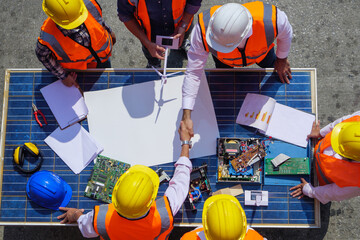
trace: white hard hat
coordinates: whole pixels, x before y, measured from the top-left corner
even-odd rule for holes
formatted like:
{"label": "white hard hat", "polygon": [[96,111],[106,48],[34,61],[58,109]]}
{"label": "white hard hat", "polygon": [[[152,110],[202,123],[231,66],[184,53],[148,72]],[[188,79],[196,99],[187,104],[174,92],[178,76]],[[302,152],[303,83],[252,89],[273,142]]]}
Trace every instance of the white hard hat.
{"label": "white hard hat", "polygon": [[212,16],[210,20],[206,34],[206,40],[209,46],[215,50],[219,52],[226,53],[232,52],[241,42],[247,35],[251,29],[252,25],[252,17],[249,11],[242,5],[238,3],[228,3],[218,8]]}

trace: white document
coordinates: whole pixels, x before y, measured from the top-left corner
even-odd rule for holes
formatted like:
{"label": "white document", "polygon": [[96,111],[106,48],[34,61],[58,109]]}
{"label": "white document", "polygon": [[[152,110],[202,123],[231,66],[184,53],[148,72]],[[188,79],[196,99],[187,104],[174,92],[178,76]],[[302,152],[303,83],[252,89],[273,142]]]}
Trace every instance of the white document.
{"label": "white document", "polygon": [[266,132],[272,113],[276,103],[275,99],[264,95],[248,93],[246,96],[239,113],[236,122],[243,125],[254,127],[259,129],[263,132]]}
{"label": "white document", "polygon": [[[84,93],[85,101],[89,109],[88,122],[91,135],[99,141],[104,148],[103,155],[134,165],[139,164],[150,166],[176,161],[180,157],[181,147],[178,130],[182,116],[182,87],[184,75],[174,77],[169,77],[161,90],[161,80],[142,83],[121,87],[104,90],[87,92]],[[214,109],[205,75],[203,74],[199,91],[192,115],[194,126],[195,136],[193,140],[194,145],[190,152],[190,158],[196,158],[216,154],[216,140],[219,136],[218,128]]]}
{"label": "white document", "polygon": [[96,141],[81,125],[77,123],[63,130],[58,128],[53,132],[44,140],[49,146],[68,166],[72,171],[76,174],[80,173],[83,169],[103,151],[103,149]]}
{"label": "white document", "polygon": [[258,94],[248,93],[246,96],[237,118],[236,122],[240,124],[257,128],[263,133],[268,136],[303,147],[307,147],[307,135],[310,134],[315,117],[314,115],[277,103],[273,98]]}
{"label": "white document", "polygon": [[88,109],[86,105],[83,97],[78,88],[74,87],[68,87],[63,84],[61,80],[59,80],[41,89],[40,90],[45,100],[49,106],[61,129],[63,129],[78,122],[82,120],[86,117],[88,113]]}

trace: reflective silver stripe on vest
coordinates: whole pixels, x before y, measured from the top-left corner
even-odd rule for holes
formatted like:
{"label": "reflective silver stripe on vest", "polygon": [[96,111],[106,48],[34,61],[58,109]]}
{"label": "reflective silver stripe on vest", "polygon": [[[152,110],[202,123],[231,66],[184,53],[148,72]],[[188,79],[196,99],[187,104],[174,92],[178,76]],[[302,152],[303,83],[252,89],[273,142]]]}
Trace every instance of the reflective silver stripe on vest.
{"label": "reflective silver stripe on vest", "polygon": [[183,15],[182,13],[177,19],[174,19],[174,24],[176,24],[182,19]]}
{"label": "reflective silver stripe on vest", "polygon": [[103,21],[101,15],[101,14],[93,3],[89,0],[83,0],[84,4],[85,2],[86,7],[91,14],[96,20],[96,21],[102,25]]}
{"label": "reflective silver stripe on vest", "polygon": [[264,15],[263,19],[265,32],[267,44],[267,47],[269,47],[273,42],[275,38],[274,33],[274,27],[272,21],[272,5],[266,4],[264,4]]}
{"label": "reflective silver stripe on vest", "polygon": [[137,9],[138,4],[138,0],[129,0],[129,2],[135,6]]}
{"label": "reflective silver stripe on vest", "polygon": [[63,49],[60,44],[53,35],[50,34],[43,31],[41,31],[40,34],[40,39],[44,40],[44,41],[49,43],[53,48],[58,55],[66,62],[70,62],[70,59],[66,53]]}
{"label": "reflective silver stripe on vest", "polygon": [[315,154],[316,155],[315,158],[315,163],[317,167],[318,171],[318,172],[323,180],[324,180],[326,184],[330,184],[330,183],[322,171],[320,167],[319,160],[320,162],[320,150],[321,146],[323,143],[323,142],[322,140],[319,144],[318,148]]}
{"label": "reflective silver stripe on vest", "polygon": [[[210,11],[212,9],[209,9],[203,12],[203,19],[205,30],[205,38],[206,38],[206,35],[209,23],[211,18]],[[217,56],[217,51],[210,47],[207,43],[206,39],[205,39],[203,39],[204,44],[206,42],[208,48],[210,53],[212,53],[216,58]],[[201,36],[203,37],[202,33],[201,31]]]}
{"label": "reflective silver stripe on vest", "polygon": [[[170,218],[168,212],[166,208],[165,200],[165,196],[161,198],[156,200],[156,207],[158,212],[159,212],[161,220],[161,230],[159,235],[155,238],[153,239],[155,240],[159,239],[160,236],[166,231],[170,228]],[[169,234],[166,236],[166,240],[168,238]]]}
{"label": "reflective silver stripe on vest", "polygon": [[108,204],[104,204],[99,206],[99,211],[97,217],[97,226],[98,234],[105,240],[110,240],[110,239],[107,233],[105,223],[106,219],[106,215],[108,211]]}
{"label": "reflective silver stripe on vest", "polygon": [[[41,31],[40,34],[40,38],[51,45],[55,51],[62,59],[63,60],[58,60],[58,62],[63,63],[69,63],[84,62],[94,57],[91,54],[84,59],[79,59],[75,61],[71,60],[63,49],[60,44],[54,36],[50,34],[43,31]],[[98,23],[102,26],[103,23],[101,15],[94,4],[89,0],[84,0],[84,2],[88,10]],[[109,37],[106,42],[96,53],[100,53],[108,48],[110,45],[112,49],[111,43]],[[100,57],[101,60],[107,59],[111,53],[111,49],[108,54],[104,57]]]}

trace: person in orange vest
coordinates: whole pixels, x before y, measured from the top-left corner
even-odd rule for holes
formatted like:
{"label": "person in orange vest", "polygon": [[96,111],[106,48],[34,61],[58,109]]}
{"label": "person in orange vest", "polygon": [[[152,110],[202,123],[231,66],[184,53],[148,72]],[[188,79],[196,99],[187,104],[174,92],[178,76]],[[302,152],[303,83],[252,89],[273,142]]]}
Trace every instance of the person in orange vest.
{"label": "person in orange vest", "polygon": [[202,220],[203,227],[196,228],[196,229],[183,235],[182,240],[261,240],[265,239],[253,229],[248,226],[245,213],[238,200],[233,196],[225,194],[213,195],[205,201],[203,209]]}
{"label": "person in orange vest", "polygon": [[314,187],[301,178],[302,183],[291,188],[292,192],[291,195],[300,199],[305,195],[309,197],[318,199],[321,203],[325,204],[331,201],[340,201],[352,198],[360,195],[360,110],[350,115],[345,116],[336,120],[320,130],[319,122],[314,122],[311,133],[308,136],[309,138],[320,139],[314,150],[316,171],[320,186]]}
{"label": "person in orange vest", "polygon": [[40,62],[55,76],[67,86],[79,86],[76,80],[77,76],[74,70],[84,70],[88,68],[102,68],[111,67],[110,60],[113,45],[116,41],[115,34],[105,23],[102,17],[102,9],[96,0],[73,0],[69,1],[43,0],[42,9],[49,16],[42,25],[35,52]]}
{"label": "person in orange vest", "polygon": [[139,39],[142,45],[142,50],[148,61],[147,68],[153,67],[157,68],[161,67],[161,62],[164,58],[165,50],[164,48],[156,44],[156,35],[169,36],[174,36],[175,38],[179,38],[179,46],[186,51],[190,45],[189,41],[185,41],[191,32],[193,16],[200,8],[202,0],[172,0],[168,1],[162,0],[117,0],[119,20],[124,23],[126,27],[135,37]]}
{"label": "person in orange vest", "polygon": [[[274,6],[257,1],[243,4],[235,3],[230,3],[223,5],[217,5],[199,14],[199,21],[192,31],[190,42],[191,46],[188,52],[188,62],[183,85],[183,99],[182,103],[183,111],[183,118],[192,136],[193,134],[193,124],[191,120],[191,112],[194,106],[200,84],[200,78],[203,73],[209,54],[211,53],[215,62],[216,68],[222,68],[245,67],[256,63],[259,66],[263,68],[274,68],[278,75],[282,83],[290,83],[291,75],[290,63],[287,59],[291,44],[292,36],[292,28],[285,13]],[[275,39],[277,39],[277,44],[276,55],[273,48]]]}
{"label": "person in orange vest", "polygon": [[134,165],[120,177],[115,186],[112,195],[112,203],[97,206],[87,214],[83,214],[84,209],[66,208],[61,208],[60,209],[66,212],[57,218],[62,219],[61,223],[70,223],[77,222],[80,230],[83,236],[88,238],[101,236],[101,239],[110,239],[115,240],[119,239],[144,240],[156,239],[163,240],[167,239],[173,228],[173,218],[181,207],[188,194],[190,181],[190,174],[192,170],[192,164],[189,158],[189,150],[191,146],[190,137],[182,122],[181,127],[179,131],[180,139],[182,143],[181,156],[175,164],[175,171],[164,196],[156,199],[159,186],[159,178],[156,172],[150,168],[142,165]]}

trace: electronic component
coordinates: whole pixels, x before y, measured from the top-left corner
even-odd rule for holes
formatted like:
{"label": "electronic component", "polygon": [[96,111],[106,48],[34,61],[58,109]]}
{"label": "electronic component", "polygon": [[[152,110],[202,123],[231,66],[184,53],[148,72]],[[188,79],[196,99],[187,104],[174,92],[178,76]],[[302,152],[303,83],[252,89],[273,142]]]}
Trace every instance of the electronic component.
{"label": "electronic component", "polygon": [[266,158],[265,161],[265,175],[309,175],[310,173],[310,167],[309,158],[308,157],[304,158],[291,158],[276,168],[275,169],[272,163],[273,158]]}
{"label": "electronic component", "polygon": [[290,157],[286,155],[281,153],[282,154],[280,154],[273,159],[271,161],[275,168],[276,168],[283,163],[289,159],[290,159]]}
{"label": "electronic component", "polygon": [[248,138],[244,139],[238,138],[218,138],[218,165],[217,182],[248,182],[261,183],[261,164],[260,160],[262,160],[266,154],[266,147],[264,143],[265,140],[262,140],[258,138]]}
{"label": "electronic component", "polygon": [[194,202],[195,202],[199,201],[202,197],[202,192],[207,192],[210,196],[211,192],[211,188],[209,180],[207,176],[207,164],[203,164],[203,165],[197,168],[193,168],[193,169],[190,175],[190,186],[189,190],[188,199],[190,206],[191,210],[195,212],[197,210],[194,204]]}
{"label": "electronic component", "polygon": [[157,174],[158,174],[160,183],[161,183],[165,180],[170,181],[170,178],[162,168],[160,168],[155,171]]}
{"label": "electronic component", "polygon": [[250,191],[249,190],[245,190],[245,205],[254,206],[268,206],[268,191],[258,191],[254,190]]}
{"label": "electronic component", "polygon": [[94,165],[90,180],[89,180],[84,193],[84,196],[97,200],[99,200],[107,203],[111,203],[112,192],[114,188],[119,177],[129,169],[131,165],[120,161],[114,160],[104,156],[99,155],[94,161]]}

